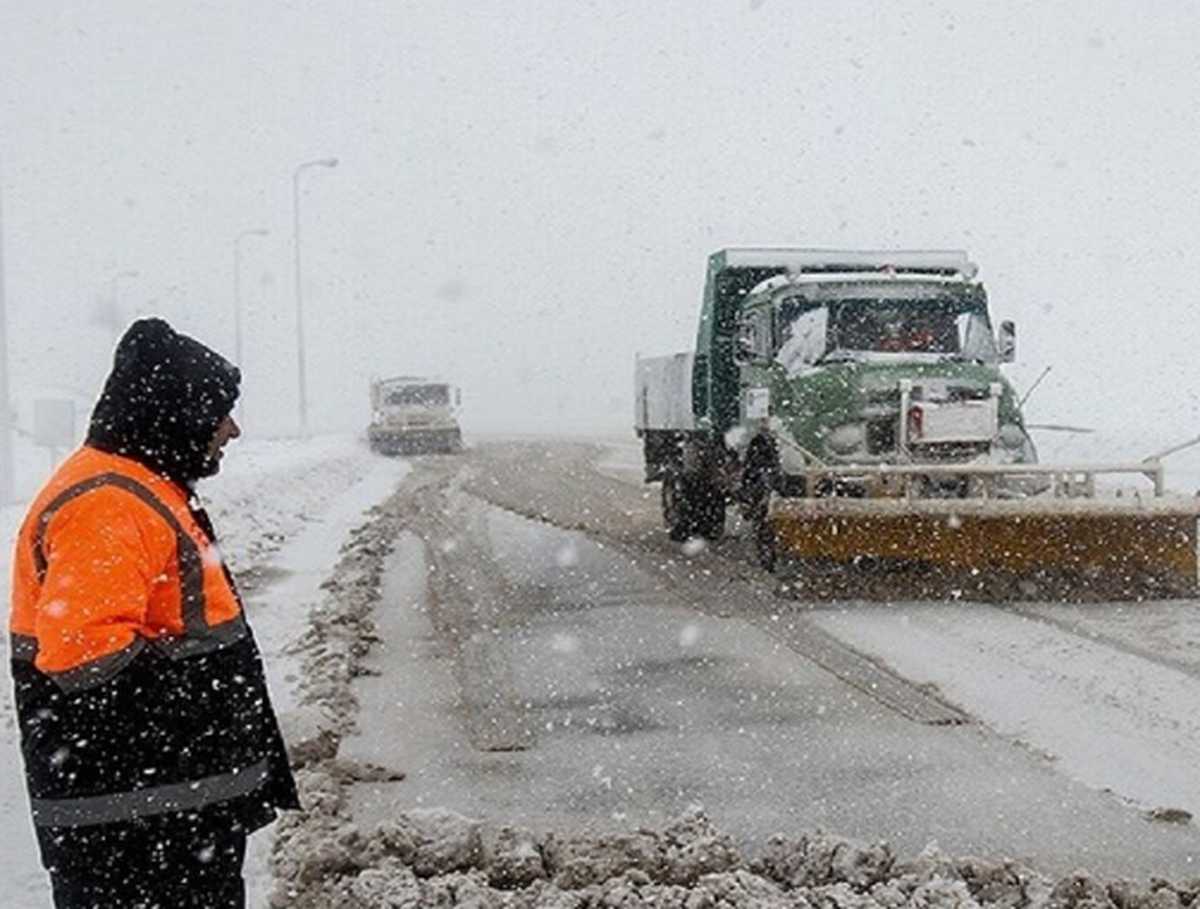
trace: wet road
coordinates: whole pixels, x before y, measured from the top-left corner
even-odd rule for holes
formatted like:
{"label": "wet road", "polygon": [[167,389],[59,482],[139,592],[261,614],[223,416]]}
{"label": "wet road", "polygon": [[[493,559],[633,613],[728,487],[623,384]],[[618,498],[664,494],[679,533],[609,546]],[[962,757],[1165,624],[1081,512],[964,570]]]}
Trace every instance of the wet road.
{"label": "wet road", "polygon": [[935,840],[950,853],[1019,858],[1051,873],[1085,866],[1107,875],[1193,877],[1200,866],[1200,834],[1193,825],[1156,822],[1112,793],[1075,782],[1045,755],[841,642],[838,628],[801,603],[779,597],[736,538],[716,548],[685,553],[660,531],[655,491],[640,485],[633,465],[598,446],[516,443],[486,446],[460,459],[426,459],[418,464],[398,501],[407,529],[392,557],[368,665],[377,672],[357,680],[361,733],[343,743],[342,754],[407,771],[403,782],[359,784],[353,796],[358,820],[368,822],[400,808],[442,806],[475,816],[565,832],[663,824],[696,802],[745,844],[817,827],[866,840],[886,839],[907,855]]}

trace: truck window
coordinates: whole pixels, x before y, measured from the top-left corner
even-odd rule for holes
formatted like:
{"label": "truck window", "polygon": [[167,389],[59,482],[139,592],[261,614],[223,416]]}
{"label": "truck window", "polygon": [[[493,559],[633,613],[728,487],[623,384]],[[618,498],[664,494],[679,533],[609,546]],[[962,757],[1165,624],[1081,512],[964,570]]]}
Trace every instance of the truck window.
{"label": "truck window", "polygon": [[842,301],[831,305],[833,326],[830,330],[831,349],[892,354],[932,355],[988,362],[996,362],[995,348],[986,316],[978,312],[964,311],[958,301],[898,300],[885,301],[864,299]]}
{"label": "truck window", "polygon": [[447,386],[437,385],[418,385],[414,386],[406,386],[389,390],[384,397],[385,406],[400,407],[426,407],[445,406],[449,404],[449,390]]}
{"label": "truck window", "polygon": [[784,306],[780,309],[777,335],[779,343],[773,358],[790,373],[794,373],[807,366],[813,365],[827,350],[827,334],[828,310],[824,306],[805,309]]}
{"label": "truck window", "polygon": [[984,363],[999,363],[999,355],[990,324],[984,316],[978,313],[962,313],[958,315],[956,328],[959,337],[962,359]]}
{"label": "truck window", "polygon": [[991,364],[999,360],[988,319],[980,301],[966,298],[937,286],[917,285],[843,285],[806,288],[801,294],[793,292],[776,300],[776,340],[774,358],[792,374],[826,359],[853,359],[876,354],[962,359]]}
{"label": "truck window", "polygon": [[946,310],[925,305],[910,305],[855,313],[851,316],[856,322],[856,328],[867,336],[862,340],[872,343],[872,349],[879,352],[896,353],[932,353],[948,355],[959,353],[959,340],[954,320]]}
{"label": "truck window", "polygon": [[772,350],[772,330],[771,310],[761,309],[745,313],[740,317],[738,339],[740,345],[744,345],[745,349],[753,354],[756,359],[765,360],[770,358]]}

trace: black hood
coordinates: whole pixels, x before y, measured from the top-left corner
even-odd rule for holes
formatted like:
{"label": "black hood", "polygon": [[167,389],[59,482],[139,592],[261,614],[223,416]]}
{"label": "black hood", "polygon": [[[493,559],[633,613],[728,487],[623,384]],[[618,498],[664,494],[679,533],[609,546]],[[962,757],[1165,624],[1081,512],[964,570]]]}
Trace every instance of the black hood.
{"label": "black hood", "polygon": [[240,372],[234,365],[196,340],[178,333],[163,319],[151,318],[135,321],[116,347],[113,367],[91,416],[86,443],[102,450],[129,457],[184,485],[215,472],[216,465],[207,457],[207,450],[221,422],[232,410],[239,393]]}

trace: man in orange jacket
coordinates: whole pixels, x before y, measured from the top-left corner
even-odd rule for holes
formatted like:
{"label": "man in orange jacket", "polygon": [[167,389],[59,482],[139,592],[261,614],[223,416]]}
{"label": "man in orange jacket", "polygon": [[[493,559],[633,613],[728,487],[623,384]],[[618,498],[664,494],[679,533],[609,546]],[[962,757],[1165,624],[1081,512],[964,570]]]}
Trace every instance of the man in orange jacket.
{"label": "man in orange jacket", "polygon": [[240,434],[231,414],[241,382],[238,369],[217,354],[156,318],[136,321],[118,344],[112,370],[93,412],[85,444],[60,466],[34,501],[20,530],[13,562],[12,669],[24,761],[35,829],[58,909],[155,907],[221,909],[245,906],[242,870],[247,834],[269,822],[278,808],[299,808],[295,787],[267,689],[261,659],[231,576],[219,557],[211,524],[193,500],[195,481],[218,472],[224,444]]}

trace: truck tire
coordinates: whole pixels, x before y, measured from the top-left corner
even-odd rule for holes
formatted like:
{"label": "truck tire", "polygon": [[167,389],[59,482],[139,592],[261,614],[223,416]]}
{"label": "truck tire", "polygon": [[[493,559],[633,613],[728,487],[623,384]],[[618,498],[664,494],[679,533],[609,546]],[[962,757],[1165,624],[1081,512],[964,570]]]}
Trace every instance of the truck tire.
{"label": "truck tire", "polygon": [[673,541],[682,542],[694,537],[717,541],[723,533],[725,522],[725,503],[723,494],[714,484],[671,471],[664,476],[662,487],[662,514],[669,536]]}
{"label": "truck tire", "polygon": [[775,572],[778,566],[778,548],[776,534],[768,516],[768,510],[764,508],[761,514],[757,515],[751,524],[754,540],[756,557],[760,566],[768,572]]}
{"label": "truck tire", "polygon": [[695,535],[711,541],[719,540],[724,533],[726,514],[725,498],[721,490],[711,483],[699,482],[694,485],[691,494],[694,512],[694,529]]}
{"label": "truck tire", "polygon": [[780,474],[777,455],[773,444],[764,443],[752,446],[748,454],[741,482],[742,515],[750,526],[753,537],[757,559],[761,567],[773,573],[776,569],[778,560],[778,552],[776,536],[769,518],[771,497],[779,484]]}
{"label": "truck tire", "polygon": [[676,471],[668,471],[663,477],[661,493],[661,502],[663,519],[670,539],[677,542],[682,542],[690,538],[693,532],[692,512],[688,504],[684,478]]}
{"label": "truck tire", "polygon": [[753,539],[756,557],[760,566],[770,572],[774,572],[777,566],[777,558],[778,552],[776,534],[770,520],[770,499],[772,491],[769,485],[763,485],[744,501],[742,507],[743,517],[749,526]]}

